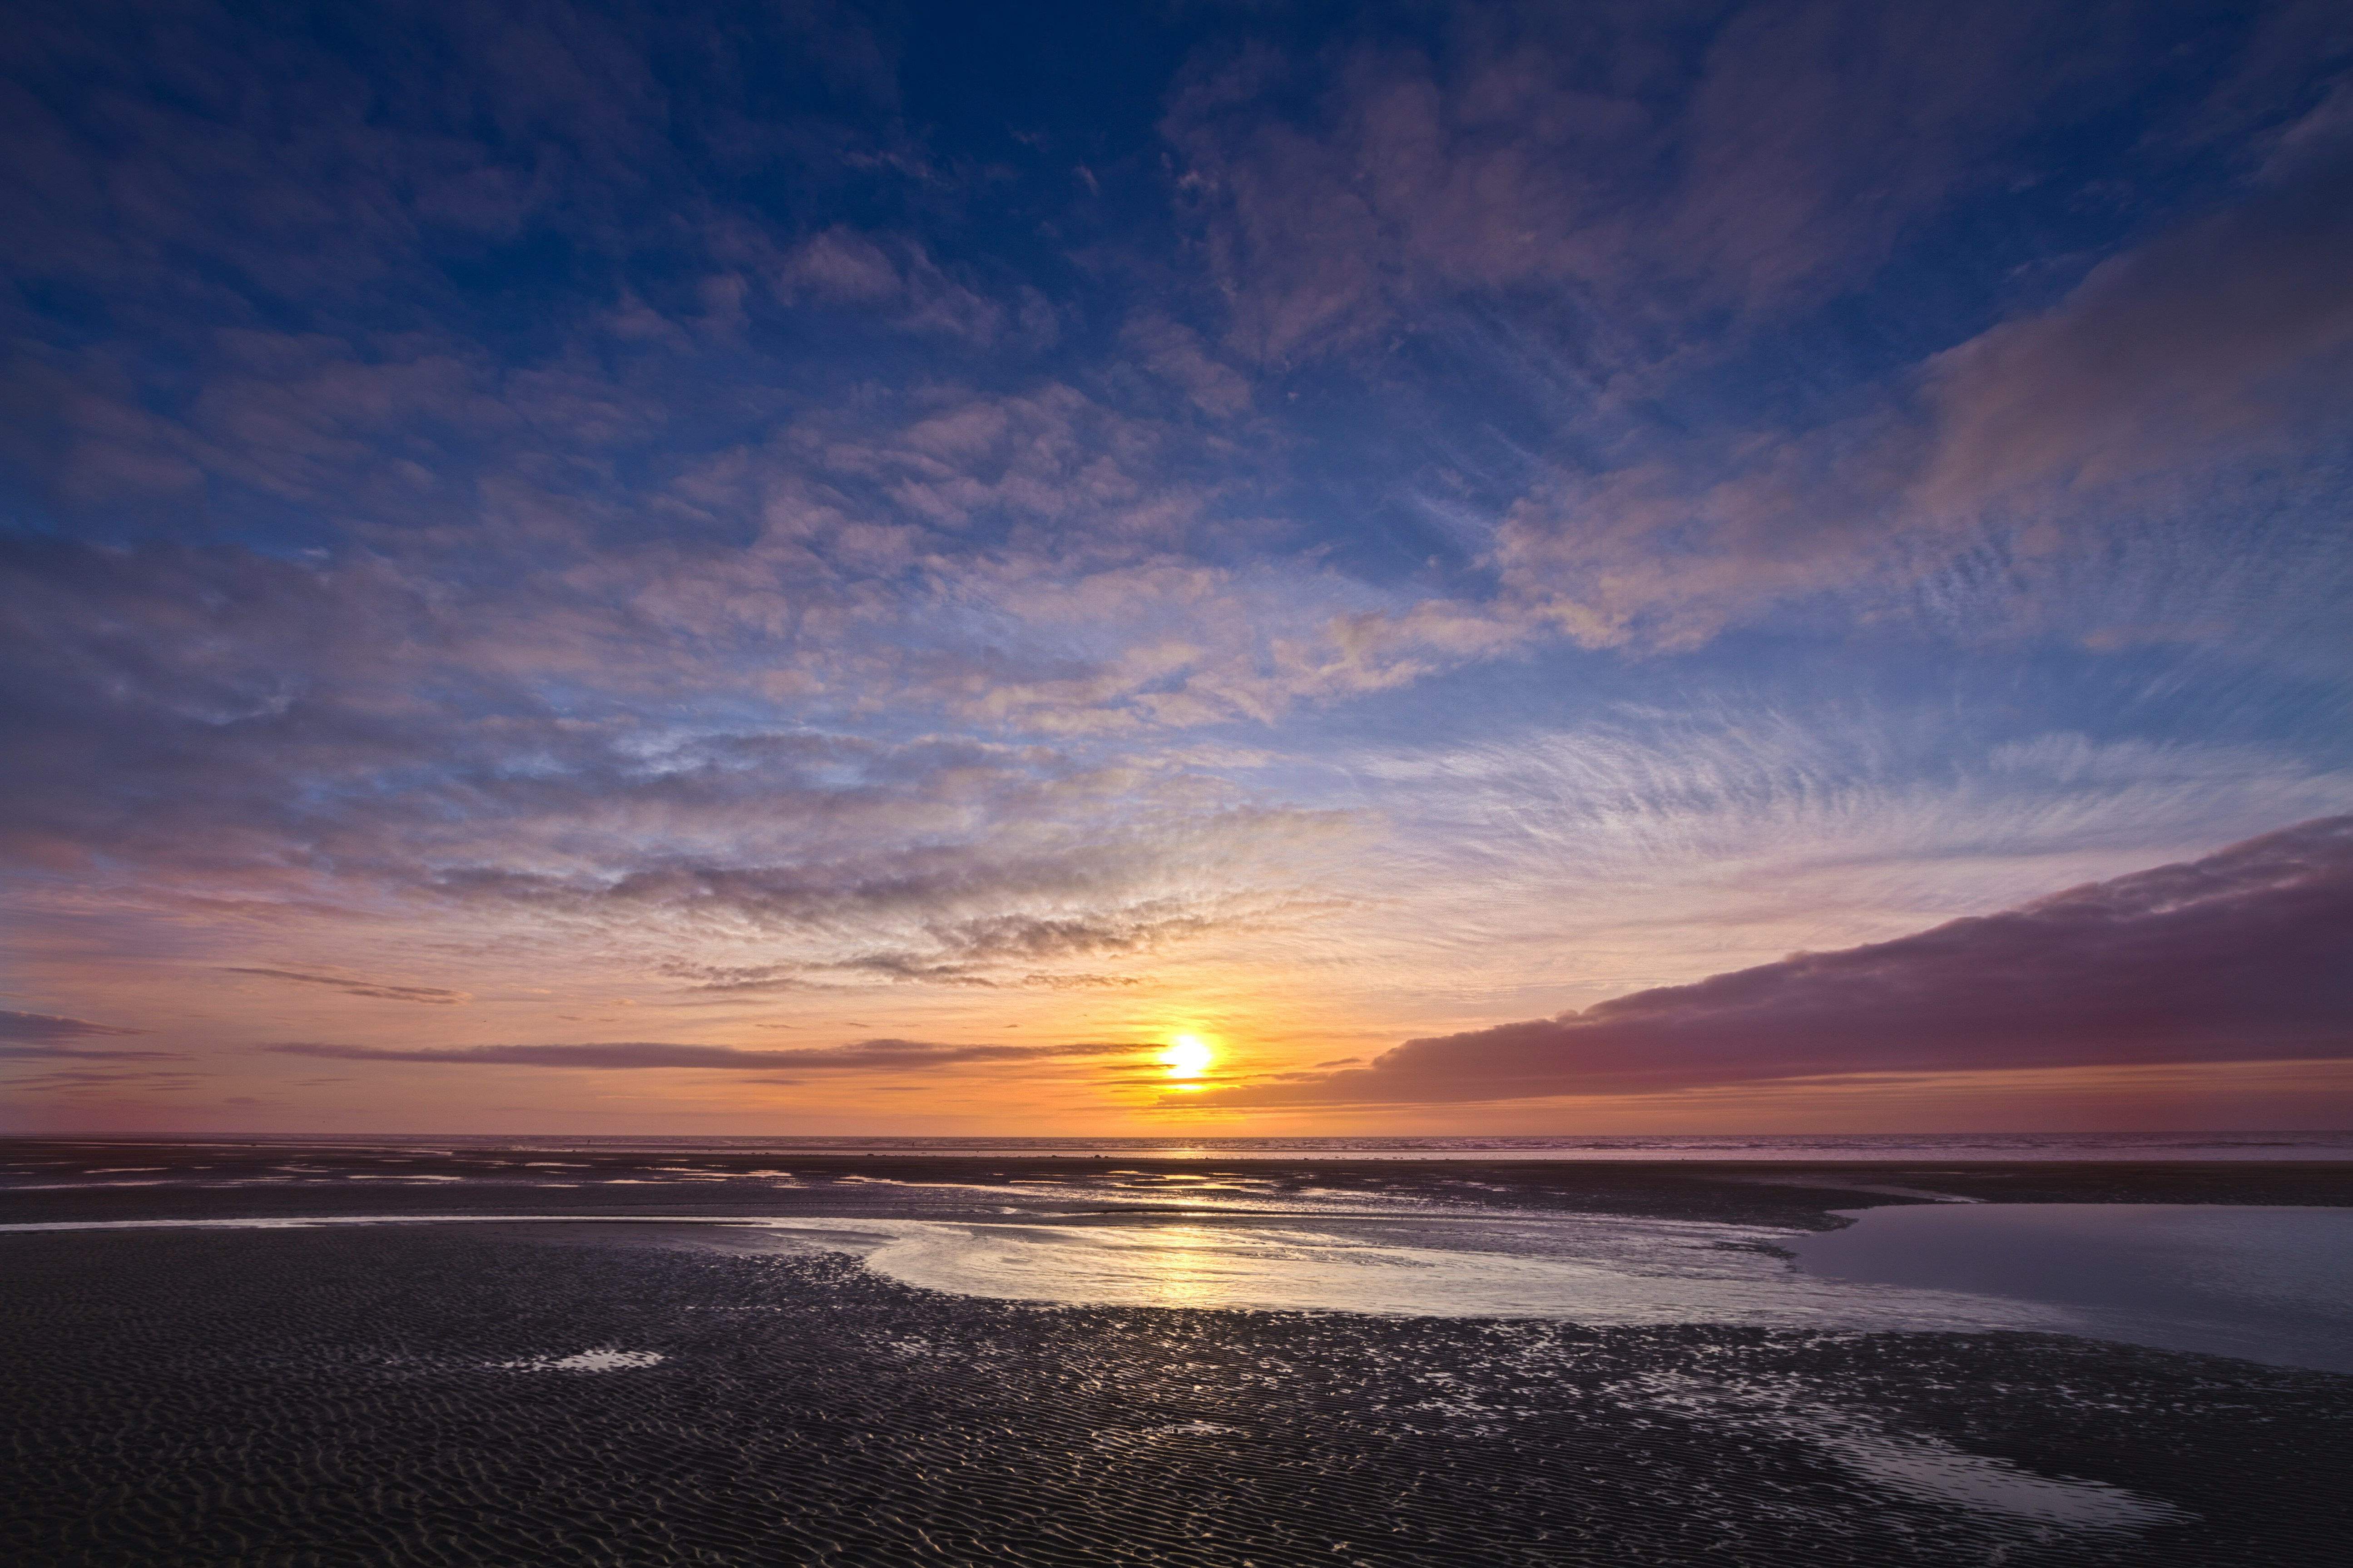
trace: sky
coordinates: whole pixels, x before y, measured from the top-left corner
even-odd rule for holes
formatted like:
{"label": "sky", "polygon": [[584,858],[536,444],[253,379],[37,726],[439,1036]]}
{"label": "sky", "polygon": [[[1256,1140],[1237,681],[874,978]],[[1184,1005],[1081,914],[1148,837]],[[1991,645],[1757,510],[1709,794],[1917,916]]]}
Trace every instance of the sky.
{"label": "sky", "polygon": [[1058,1134],[2261,1129],[2353,1126],[2353,14],[2337,3],[1010,5],[24,3],[0,41],[0,1128],[15,1131]]}

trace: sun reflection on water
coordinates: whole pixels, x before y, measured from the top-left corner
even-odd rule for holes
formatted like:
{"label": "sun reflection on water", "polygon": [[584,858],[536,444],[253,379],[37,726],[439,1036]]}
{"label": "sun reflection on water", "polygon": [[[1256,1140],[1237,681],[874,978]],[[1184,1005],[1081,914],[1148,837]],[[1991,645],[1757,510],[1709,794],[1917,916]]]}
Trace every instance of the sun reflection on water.
{"label": "sun reflection on water", "polygon": [[1154,1304],[1175,1307],[1207,1307],[1225,1305],[1229,1292],[1225,1276],[1229,1269],[1203,1226],[1152,1226],[1140,1232],[1145,1243],[1126,1259],[1148,1282],[1144,1289]]}

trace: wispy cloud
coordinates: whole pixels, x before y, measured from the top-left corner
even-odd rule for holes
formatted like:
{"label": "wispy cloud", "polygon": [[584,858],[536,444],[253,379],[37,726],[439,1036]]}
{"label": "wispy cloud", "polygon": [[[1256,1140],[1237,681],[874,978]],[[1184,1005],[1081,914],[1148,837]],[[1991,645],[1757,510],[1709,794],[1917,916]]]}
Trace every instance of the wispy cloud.
{"label": "wispy cloud", "polygon": [[670,1068],[883,1070],[985,1063],[1011,1063],[1109,1055],[1138,1049],[1134,1045],[1086,1042],[1033,1046],[934,1043],[893,1039],[875,1039],[839,1047],[771,1050],[659,1042],[482,1046],[467,1047],[410,1048],[305,1042],[273,1044],[261,1048],[278,1054],[348,1060],[605,1069]]}
{"label": "wispy cloud", "polygon": [[244,974],[333,988],[350,995],[433,1005],[456,1005],[470,999],[467,993],[438,988],[405,986],[367,980],[260,967],[222,966],[222,973]]}
{"label": "wispy cloud", "polygon": [[15,1092],[82,1094],[111,1090],[136,1093],[177,1093],[196,1088],[208,1075],[168,1068],[67,1068],[12,1079],[7,1086]]}
{"label": "wispy cloud", "polygon": [[1259,356],[1277,359],[1380,342],[1440,294],[1534,287],[1594,290],[1628,318],[1695,289],[1707,306],[1761,310],[1816,297],[1881,264],[1911,222],[1989,177],[1993,153],[2060,91],[2098,99],[2124,89],[2122,59],[2078,52],[2094,23],[2021,3],[1979,7],[1964,20],[1838,5],[1746,7],[1714,21],[1640,5],[1490,7],[1462,23],[1445,47],[1367,41],[1308,60],[1249,47],[1204,58],[1176,92],[1163,132],[1185,161],[1184,192],[1233,305],[1231,336]]}
{"label": "wispy cloud", "polygon": [[0,1010],[0,1040],[36,1042],[47,1042],[84,1037],[136,1036],[152,1032],[142,1029],[111,1026],[63,1016]]}

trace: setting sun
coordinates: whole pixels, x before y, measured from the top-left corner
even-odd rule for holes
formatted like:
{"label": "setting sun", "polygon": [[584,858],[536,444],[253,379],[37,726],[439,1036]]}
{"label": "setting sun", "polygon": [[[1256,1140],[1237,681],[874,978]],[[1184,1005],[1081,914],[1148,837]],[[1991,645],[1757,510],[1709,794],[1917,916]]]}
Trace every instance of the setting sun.
{"label": "setting sun", "polygon": [[1215,1058],[1212,1049],[1198,1037],[1187,1034],[1176,1036],[1168,1047],[1155,1059],[1168,1066],[1172,1078],[1190,1078],[1198,1077]]}

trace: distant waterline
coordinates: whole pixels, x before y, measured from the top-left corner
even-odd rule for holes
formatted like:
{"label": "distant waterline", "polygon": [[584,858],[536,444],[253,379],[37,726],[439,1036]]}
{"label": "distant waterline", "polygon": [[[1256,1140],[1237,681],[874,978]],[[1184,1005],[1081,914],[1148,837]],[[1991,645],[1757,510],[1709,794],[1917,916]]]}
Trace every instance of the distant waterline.
{"label": "distant waterline", "polygon": [[1064,1156],[1176,1159],[1341,1159],[1617,1161],[2353,1161],[2353,1130],[2214,1132],[1999,1132],[1928,1134],[1415,1135],[1283,1137],[1134,1136],[1122,1137],[709,1136],[512,1134],[419,1135],[49,1135],[45,1143],[169,1143],[192,1148],[279,1144],[455,1152],[488,1148],[711,1151],[967,1157]]}

